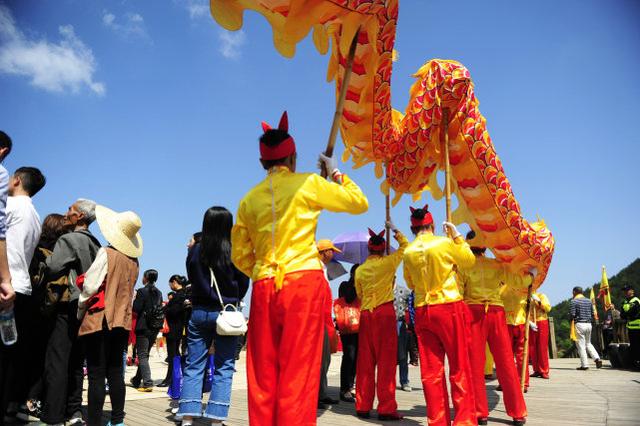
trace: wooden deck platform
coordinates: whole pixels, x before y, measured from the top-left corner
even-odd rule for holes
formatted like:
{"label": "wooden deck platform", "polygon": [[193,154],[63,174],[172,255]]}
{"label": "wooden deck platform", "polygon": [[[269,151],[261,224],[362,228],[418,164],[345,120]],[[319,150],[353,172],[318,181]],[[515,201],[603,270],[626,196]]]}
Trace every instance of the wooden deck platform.
{"label": "wooden deck platform", "polygon": [[[551,360],[550,380],[532,378],[530,390],[525,396],[529,413],[527,426],[565,426],[590,425],[640,426],[640,372],[611,369],[606,361],[604,367],[598,371],[594,365],[589,371],[575,371],[580,362],[576,359]],[[168,424],[175,423],[169,409],[176,404],[166,397],[166,388],[157,388],[151,393],[143,394],[129,387],[127,391],[126,416],[125,422],[128,426]],[[426,408],[419,375],[419,367],[409,367],[412,392],[397,391],[398,410],[406,417],[403,421],[390,423],[401,425],[426,425]],[[247,397],[244,355],[237,365],[237,371],[234,380],[230,415],[225,424],[229,426],[248,426]],[[349,426],[372,424],[386,424],[373,419],[366,421],[356,418],[353,404],[341,403],[327,410],[318,412],[318,425]],[[500,392],[496,391],[497,381],[488,381],[490,413],[489,424],[510,424],[510,418],[506,415]],[[329,383],[333,396],[338,397],[340,355],[334,355],[329,373]],[[164,376],[166,365],[160,361],[161,355],[156,354],[152,364],[153,377],[158,380]],[[127,378],[134,374],[135,369],[131,366],[127,370]],[[105,424],[108,419],[109,402],[105,407]]]}

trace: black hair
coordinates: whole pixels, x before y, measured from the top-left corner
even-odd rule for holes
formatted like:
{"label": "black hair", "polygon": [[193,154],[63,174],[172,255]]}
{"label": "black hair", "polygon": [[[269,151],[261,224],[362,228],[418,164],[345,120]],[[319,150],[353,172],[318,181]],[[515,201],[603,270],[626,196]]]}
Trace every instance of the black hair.
{"label": "black hair", "polygon": [[154,283],[157,281],[158,277],[158,271],[154,269],[151,269],[144,271],[143,276],[148,282],[149,283]]}
{"label": "black hair", "polygon": [[14,176],[19,177],[23,188],[28,193],[31,198],[40,191],[44,187],[46,183],[46,179],[39,169],[34,167],[20,167],[14,172]]}
{"label": "black hair", "polygon": [[[428,213],[429,213],[427,209],[419,208],[415,208],[411,214],[411,218],[419,220],[423,220]],[[423,230],[434,230],[433,223],[429,224],[430,225],[411,226],[412,233],[417,234]]]}
{"label": "black hair", "polygon": [[186,277],[176,274],[174,274],[169,278],[169,282],[176,281],[179,285],[184,286],[186,285],[187,281]]}
{"label": "black hair", "polygon": [[[377,246],[378,246],[382,245],[386,243],[384,237],[377,235],[373,235],[375,236],[371,236],[369,240],[370,244]],[[384,252],[384,249],[380,250],[371,250],[371,248],[369,248],[369,252],[372,253],[380,253]]]}
{"label": "black hair", "polygon": [[577,286],[573,288],[573,293],[579,294],[583,294],[583,290],[582,287],[578,286]]}
{"label": "black hair", "polygon": [[[478,247],[472,246],[471,249],[474,255],[483,255],[486,251],[486,247]],[[468,241],[473,239],[477,236],[474,230],[470,230],[466,235],[466,240]]]}
{"label": "black hair", "polygon": [[[278,145],[290,137],[290,135],[286,131],[278,129],[270,129],[265,132],[260,138],[259,140],[261,144],[264,144],[269,147],[274,147]],[[284,164],[288,157],[284,157],[284,158],[272,160],[263,160],[263,166],[265,170],[269,170],[271,168],[275,166]]]}
{"label": "black hair", "polygon": [[213,206],[206,211],[203,219],[200,260],[203,265],[216,271],[223,273],[227,273],[232,264],[231,259],[231,231],[233,223],[233,216],[226,208],[218,206]]}
{"label": "black hair", "polygon": [[195,243],[200,243],[202,238],[202,232],[195,232],[192,237]]}
{"label": "black hair", "polygon": [[12,147],[12,141],[10,137],[3,131],[0,130],[0,148],[8,148],[8,149],[4,157],[0,158],[0,160],[4,159],[5,158],[11,153]]}

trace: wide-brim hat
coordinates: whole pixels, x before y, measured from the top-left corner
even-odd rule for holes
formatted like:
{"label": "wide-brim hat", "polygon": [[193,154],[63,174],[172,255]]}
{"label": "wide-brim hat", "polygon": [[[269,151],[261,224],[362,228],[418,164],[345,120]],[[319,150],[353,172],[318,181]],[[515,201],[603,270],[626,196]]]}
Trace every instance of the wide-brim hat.
{"label": "wide-brim hat", "polygon": [[143,242],[139,232],[142,224],[139,216],[132,211],[116,212],[104,206],[97,205],[95,211],[97,222],[101,231],[107,242],[117,250],[129,257],[136,258],[141,257],[143,250]]}
{"label": "wide-brim hat", "polygon": [[317,250],[320,252],[327,250],[333,250],[333,251],[338,253],[342,253],[342,251],[336,247],[335,246],[330,239],[322,239],[317,242]]}

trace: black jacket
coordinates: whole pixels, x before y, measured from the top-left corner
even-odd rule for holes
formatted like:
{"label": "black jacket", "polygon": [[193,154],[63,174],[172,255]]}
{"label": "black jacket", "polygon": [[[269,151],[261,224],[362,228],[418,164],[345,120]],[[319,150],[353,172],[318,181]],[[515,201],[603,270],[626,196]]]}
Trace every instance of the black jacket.
{"label": "black jacket", "polygon": [[133,310],[137,315],[137,319],[135,331],[137,335],[148,334],[157,334],[159,330],[148,330],[145,314],[155,306],[161,306],[163,298],[161,291],[154,284],[150,283],[144,287],[137,290],[136,296],[133,305]]}
{"label": "black jacket", "polygon": [[[193,246],[189,252],[186,263],[186,267],[192,291],[191,299],[193,306],[201,306],[219,310],[222,309],[215,287],[212,287],[210,272],[208,268],[200,262],[200,243]],[[237,306],[246,294],[249,284],[249,278],[232,265],[230,269],[226,271],[215,271],[215,275],[223,300],[223,304],[232,304]]]}
{"label": "black jacket", "polygon": [[185,306],[186,297],[186,293],[184,290],[180,290],[175,292],[165,307],[165,316],[169,329],[169,333],[165,336],[168,338],[177,339],[182,338],[186,315],[187,310]]}

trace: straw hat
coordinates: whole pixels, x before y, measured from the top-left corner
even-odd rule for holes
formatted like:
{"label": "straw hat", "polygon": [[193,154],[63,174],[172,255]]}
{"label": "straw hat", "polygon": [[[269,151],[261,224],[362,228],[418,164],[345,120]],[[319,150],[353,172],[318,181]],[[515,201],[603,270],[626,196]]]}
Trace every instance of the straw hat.
{"label": "straw hat", "polygon": [[101,231],[107,242],[117,250],[129,257],[136,258],[141,257],[143,250],[143,244],[142,239],[138,232],[142,225],[141,220],[137,214],[131,211],[127,211],[120,213],[114,211],[104,206],[97,205],[95,211],[98,224]]}

